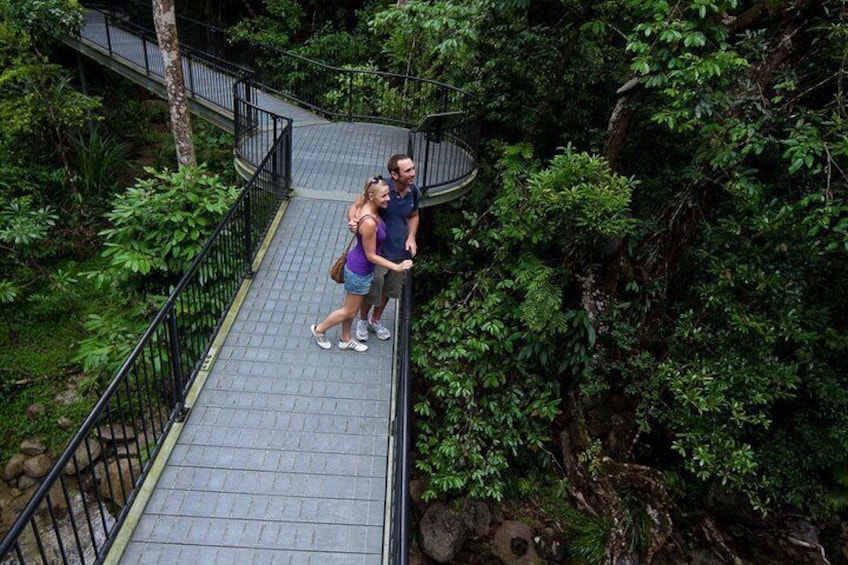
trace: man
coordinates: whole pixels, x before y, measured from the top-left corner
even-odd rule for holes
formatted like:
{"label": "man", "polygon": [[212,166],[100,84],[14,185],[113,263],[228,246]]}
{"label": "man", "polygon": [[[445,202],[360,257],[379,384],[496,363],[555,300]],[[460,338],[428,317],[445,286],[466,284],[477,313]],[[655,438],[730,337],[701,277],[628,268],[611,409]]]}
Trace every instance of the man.
{"label": "man", "polygon": [[[396,154],[391,157],[387,166],[390,177],[387,181],[390,191],[390,199],[387,207],[380,212],[386,225],[387,237],[382,246],[381,255],[390,261],[399,262],[417,255],[416,235],[419,223],[419,213],[420,193],[414,182],[416,172],[413,160],[404,154]],[[385,268],[377,266],[374,271],[374,277],[370,290],[363,303],[355,330],[355,338],[360,341],[366,341],[371,331],[381,340],[388,340],[392,333],[381,323],[381,316],[390,298],[399,298],[402,287],[404,274],[400,272],[389,271]],[[374,306],[369,319],[369,310]]]}

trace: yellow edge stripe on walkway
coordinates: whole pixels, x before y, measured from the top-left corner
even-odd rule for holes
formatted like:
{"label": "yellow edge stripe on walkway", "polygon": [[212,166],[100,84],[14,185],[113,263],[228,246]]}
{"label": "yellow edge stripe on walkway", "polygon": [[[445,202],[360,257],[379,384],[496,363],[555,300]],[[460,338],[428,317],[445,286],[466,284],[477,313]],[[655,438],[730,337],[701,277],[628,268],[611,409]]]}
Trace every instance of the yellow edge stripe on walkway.
{"label": "yellow edge stripe on walkway", "polygon": [[[183,422],[175,422],[167,436],[154,462],[144,483],[140,489],[114,542],[104,560],[104,565],[114,565],[118,564],[151,496],[184,427]],[[225,340],[251,285],[251,278],[243,281],[229,310],[210,348],[209,355],[197,375],[186,397],[186,406],[190,408],[202,389],[214,363],[214,357]],[[258,269],[262,262],[272,239],[283,217],[289,203],[285,200],[280,207],[258,251],[252,266],[254,271]]]}

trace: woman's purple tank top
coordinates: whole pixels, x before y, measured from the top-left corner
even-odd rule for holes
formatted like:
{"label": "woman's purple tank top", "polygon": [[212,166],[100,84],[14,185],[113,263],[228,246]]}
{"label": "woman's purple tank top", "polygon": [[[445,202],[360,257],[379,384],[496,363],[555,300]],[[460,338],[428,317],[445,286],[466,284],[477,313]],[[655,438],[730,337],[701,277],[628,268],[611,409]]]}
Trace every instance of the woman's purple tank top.
{"label": "woman's purple tank top", "polygon": [[[346,265],[349,270],[354,273],[360,275],[366,275],[370,273],[374,270],[374,264],[367,260],[362,242],[361,236],[357,231],[356,238],[356,245],[352,247],[347,256]],[[377,219],[376,246],[376,252],[379,256],[382,245],[386,238],[386,232],[385,223]],[[360,223],[367,218],[373,218],[373,216],[367,215],[360,218]]]}

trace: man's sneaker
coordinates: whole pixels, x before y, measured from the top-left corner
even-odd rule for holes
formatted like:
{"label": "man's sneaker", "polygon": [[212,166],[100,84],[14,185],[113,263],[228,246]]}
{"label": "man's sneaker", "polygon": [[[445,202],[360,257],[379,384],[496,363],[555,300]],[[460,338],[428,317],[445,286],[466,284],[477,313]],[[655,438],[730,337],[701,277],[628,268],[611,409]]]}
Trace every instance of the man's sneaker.
{"label": "man's sneaker", "polygon": [[324,333],[317,333],[317,325],[313,324],[310,329],[314,338],[316,342],[319,347],[326,350],[332,347],[331,343]]}
{"label": "man's sneaker", "polygon": [[358,352],[363,352],[367,351],[368,347],[367,345],[363,344],[358,341],[354,339],[346,342],[344,341],[339,341],[337,345],[339,349],[346,350],[352,350]]}
{"label": "man's sneaker", "polygon": [[378,321],[369,320],[368,325],[368,329],[373,332],[374,332],[378,339],[382,340],[386,340],[390,339],[391,335],[390,331],[378,320]]}
{"label": "man's sneaker", "polygon": [[368,333],[368,328],[369,324],[366,320],[358,319],[356,322],[355,334],[355,338],[359,341],[367,341],[369,336]]}

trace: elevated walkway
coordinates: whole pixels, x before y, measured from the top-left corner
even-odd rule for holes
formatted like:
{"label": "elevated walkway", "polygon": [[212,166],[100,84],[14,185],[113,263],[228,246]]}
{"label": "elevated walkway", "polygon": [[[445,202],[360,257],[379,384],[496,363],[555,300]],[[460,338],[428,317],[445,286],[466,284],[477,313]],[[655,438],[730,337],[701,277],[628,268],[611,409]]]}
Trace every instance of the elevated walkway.
{"label": "elevated walkway", "polygon": [[[387,515],[391,501],[392,413],[396,385],[394,339],[384,342],[371,338],[366,354],[317,348],[308,328],[342,303],[343,289],[328,279],[328,268],[348,237],[344,212],[366,178],[385,173],[389,155],[408,152],[410,131],[385,125],[331,122],[261,91],[253,103],[293,120],[292,193],[267,242],[260,268],[242,291],[188,397],[188,417],[173,428],[107,556],[106,563],[259,563],[365,565],[389,563]],[[106,29],[102,14],[91,12],[79,38],[67,40],[72,47],[164,97],[160,57],[151,40],[116,28]],[[183,69],[196,88],[190,102],[193,112],[232,131],[232,84],[237,80],[233,70],[193,63]],[[465,191],[474,176],[431,192],[424,206],[456,198]],[[383,317],[389,327],[397,325],[396,305],[392,302]],[[250,163],[236,162],[242,174],[251,175]],[[433,167],[457,165],[433,159]],[[335,345],[338,327],[328,334]],[[204,84],[214,85],[208,91],[196,90]]]}
{"label": "elevated walkway", "polygon": [[[385,342],[371,338],[367,353],[318,349],[307,327],[341,304],[343,289],[327,277],[328,267],[347,239],[343,202],[297,197],[289,203],[246,294],[242,297],[208,374],[198,380],[188,402],[192,409],[186,422],[176,427],[169,455],[164,452],[160,468],[148,479],[149,501],[138,500],[106,562],[149,564],[197,563],[384,564],[390,437],[390,408],[393,401],[393,339]],[[387,310],[386,320],[395,320],[394,301]],[[335,345],[337,328],[327,333]]]}

